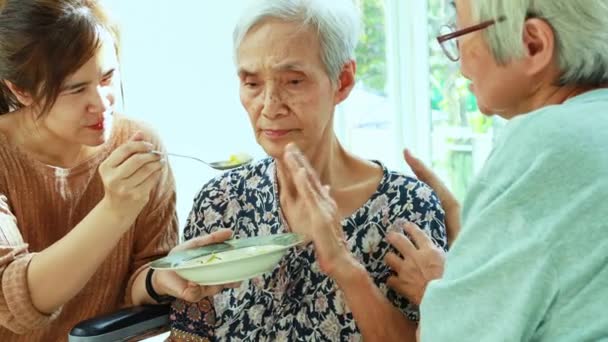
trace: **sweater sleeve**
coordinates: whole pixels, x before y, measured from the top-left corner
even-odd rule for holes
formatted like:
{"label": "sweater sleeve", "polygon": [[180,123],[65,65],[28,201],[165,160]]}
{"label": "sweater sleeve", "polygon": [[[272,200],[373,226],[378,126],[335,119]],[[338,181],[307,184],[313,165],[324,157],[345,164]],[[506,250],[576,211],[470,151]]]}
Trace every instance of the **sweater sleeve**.
{"label": "sweater sleeve", "polygon": [[[149,203],[144,209],[136,221],[134,229],[135,233],[132,257],[131,274],[126,291],[125,303],[132,306],[131,292],[134,281],[141,272],[147,269],[150,262],[168,254],[171,249],[177,244],[178,238],[178,222],[176,212],[176,195],[174,178],[170,167],[167,163],[162,171],[162,175],[156,188],[152,191]],[[158,150],[164,151],[164,147],[160,143],[159,139],[152,133],[147,133],[151,136],[149,140],[155,145]]]}
{"label": "sweater sleeve", "polygon": [[49,315],[39,312],[33,305],[29,291],[27,280],[27,270],[33,254],[28,252],[28,245],[24,242],[15,217],[10,210],[6,196],[0,194],[0,325],[18,334],[23,334],[31,330],[45,326],[59,315],[61,308]]}

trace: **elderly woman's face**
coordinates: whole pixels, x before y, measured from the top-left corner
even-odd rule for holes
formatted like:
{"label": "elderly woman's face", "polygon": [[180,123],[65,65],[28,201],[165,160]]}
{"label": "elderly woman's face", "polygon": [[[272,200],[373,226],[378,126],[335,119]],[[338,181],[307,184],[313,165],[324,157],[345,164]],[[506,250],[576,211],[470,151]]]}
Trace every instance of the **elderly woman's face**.
{"label": "elderly woman's face", "polygon": [[277,158],[282,156],[285,145],[289,142],[295,142],[304,152],[326,141],[322,139],[332,132],[332,118],[335,106],[339,101],[336,95],[337,90],[328,77],[321,59],[319,41],[314,33],[295,24],[274,20],[267,20],[253,27],[244,38],[237,52],[238,73],[240,81],[240,99],[248,113],[258,142],[270,156]]}
{"label": "elderly woman's face", "polygon": [[[518,104],[526,95],[529,91],[527,78],[517,61],[510,62],[506,65],[499,65],[494,57],[488,44],[483,36],[483,31],[477,31],[459,38],[461,69],[462,75],[471,81],[470,88],[476,97],[480,111],[485,114],[497,114],[507,118],[515,111]],[[471,0],[456,0],[457,22],[457,29],[469,27],[480,23],[472,19]]]}

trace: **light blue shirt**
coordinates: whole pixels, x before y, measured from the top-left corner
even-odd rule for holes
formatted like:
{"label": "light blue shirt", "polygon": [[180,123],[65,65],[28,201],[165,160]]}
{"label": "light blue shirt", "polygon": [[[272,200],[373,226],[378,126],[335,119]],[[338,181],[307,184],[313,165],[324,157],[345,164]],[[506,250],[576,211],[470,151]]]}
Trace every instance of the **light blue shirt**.
{"label": "light blue shirt", "polygon": [[475,181],[463,205],[462,230],[449,253],[443,278],[429,284],[421,306],[421,341],[591,341],[608,340],[608,88],[588,92],[570,99],[561,105],[549,106],[511,120],[504,128],[488,160]]}

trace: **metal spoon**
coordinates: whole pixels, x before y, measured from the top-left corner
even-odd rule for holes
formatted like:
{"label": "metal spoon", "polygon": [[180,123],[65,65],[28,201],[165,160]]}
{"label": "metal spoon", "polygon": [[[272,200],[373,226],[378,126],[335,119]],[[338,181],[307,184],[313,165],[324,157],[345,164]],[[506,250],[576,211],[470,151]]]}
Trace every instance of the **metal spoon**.
{"label": "metal spoon", "polygon": [[211,162],[208,162],[201,159],[193,156],[171,153],[158,151],[154,150],[152,153],[162,156],[171,156],[191,159],[202,163],[214,169],[219,170],[227,170],[239,167],[246,164],[250,163],[253,159],[250,155],[244,155],[243,158],[239,158],[237,163],[231,160]]}

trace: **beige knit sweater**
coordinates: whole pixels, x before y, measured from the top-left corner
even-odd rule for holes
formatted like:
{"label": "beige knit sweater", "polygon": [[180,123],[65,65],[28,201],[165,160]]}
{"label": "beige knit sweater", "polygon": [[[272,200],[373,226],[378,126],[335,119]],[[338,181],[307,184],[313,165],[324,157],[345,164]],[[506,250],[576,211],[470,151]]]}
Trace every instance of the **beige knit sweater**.
{"label": "beige knit sweater", "polygon": [[161,148],[159,139],[152,131],[141,124],[116,115],[112,135],[103,150],[73,169],[61,169],[49,166],[35,160],[9,143],[6,137],[0,133],[0,341],[64,341],[73,326],[79,321],[113,311],[129,303],[131,282],[149,261],[166,254],[177,242],[177,221],[175,211],[175,190],[173,176],[168,167],[148,203],[132,228],[127,232],[81,292],[56,312],[50,315],[44,315],[37,311],[31,301],[26,281],[27,268],[34,253],[43,250],[68,233],[102,199],[104,192],[98,169],[99,164],[116,148],[127,140],[138,130],[143,132],[147,140]]}

